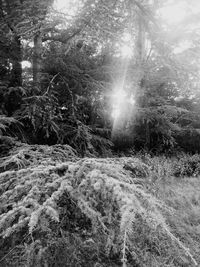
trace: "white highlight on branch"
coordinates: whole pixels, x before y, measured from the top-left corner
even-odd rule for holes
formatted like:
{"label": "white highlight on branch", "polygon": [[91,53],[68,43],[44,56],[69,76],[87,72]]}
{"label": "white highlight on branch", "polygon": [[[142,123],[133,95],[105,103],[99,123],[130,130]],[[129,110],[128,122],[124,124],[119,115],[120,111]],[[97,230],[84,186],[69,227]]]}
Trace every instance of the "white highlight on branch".
{"label": "white highlight on branch", "polygon": [[21,62],[22,66],[22,69],[29,68],[31,68],[32,65],[30,61],[25,61],[27,60]]}

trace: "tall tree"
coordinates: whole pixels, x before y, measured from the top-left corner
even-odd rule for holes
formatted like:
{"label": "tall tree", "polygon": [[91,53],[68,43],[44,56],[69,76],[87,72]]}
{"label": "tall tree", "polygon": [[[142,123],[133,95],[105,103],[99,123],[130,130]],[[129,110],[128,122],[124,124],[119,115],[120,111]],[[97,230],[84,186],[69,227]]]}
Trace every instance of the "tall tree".
{"label": "tall tree", "polygon": [[21,36],[20,36],[16,27],[17,22],[19,22],[19,18],[21,15],[21,13],[17,5],[17,1],[4,0],[0,0],[0,12],[1,26],[2,30],[4,29],[5,33],[1,32],[1,34],[9,36],[10,34],[10,39],[8,44],[7,42],[7,46],[10,46],[10,49],[8,49],[7,54],[9,62],[11,65],[11,74],[9,86],[21,86],[22,84],[22,68],[21,64],[22,58],[22,53]]}

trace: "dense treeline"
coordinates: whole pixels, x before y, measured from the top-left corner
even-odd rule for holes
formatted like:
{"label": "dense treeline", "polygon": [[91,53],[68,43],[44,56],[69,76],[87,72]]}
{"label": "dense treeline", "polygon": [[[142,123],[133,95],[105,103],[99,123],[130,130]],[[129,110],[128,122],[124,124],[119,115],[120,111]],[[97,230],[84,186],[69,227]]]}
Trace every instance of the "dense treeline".
{"label": "dense treeline", "polygon": [[[31,144],[69,144],[83,155],[108,155],[113,147],[117,149],[131,149],[138,150],[143,149],[156,153],[181,150],[194,153],[200,151],[200,121],[199,115],[198,70],[198,33],[193,23],[199,14],[190,14],[179,26],[176,35],[169,25],[162,23],[158,14],[164,4],[146,0],[140,1],[81,1],[71,2],[71,9],[67,14],[54,10],[53,1],[17,1],[1,0],[0,5],[0,33],[1,37],[0,48],[0,124],[1,148],[5,149],[11,139],[6,137],[14,137],[23,142]],[[123,89],[126,93],[126,99],[121,103],[123,111],[114,119],[111,115],[113,108],[113,96],[117,87]],[[189,47],[178,53],[174,51],[183,44],[183,38],[190,41]],[[30,61],[32,65],[28,67],[22,68],[22,62]],[[133,54],[124,56],[122,47]],[[192,15],[194,19],[185,24]],[[134,97],[132,104],[127,102]]]}

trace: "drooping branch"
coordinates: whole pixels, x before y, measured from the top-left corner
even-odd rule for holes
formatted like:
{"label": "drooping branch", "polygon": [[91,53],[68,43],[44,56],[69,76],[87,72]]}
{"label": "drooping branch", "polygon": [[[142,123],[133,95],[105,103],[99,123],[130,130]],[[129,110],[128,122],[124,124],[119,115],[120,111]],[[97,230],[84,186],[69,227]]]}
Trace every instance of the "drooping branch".
{"label": "drooping branch", "polygon": [[60,34],[51,35],[47,35],[42,38],[42,42],[49,41],[53,41],[57,42],[66,43],[70,41],[70,40],[81,32],[84,27],[82,27],[76,30],[72,33],[71,30],[69,33],[69,30],[61,31],[60,30]]}

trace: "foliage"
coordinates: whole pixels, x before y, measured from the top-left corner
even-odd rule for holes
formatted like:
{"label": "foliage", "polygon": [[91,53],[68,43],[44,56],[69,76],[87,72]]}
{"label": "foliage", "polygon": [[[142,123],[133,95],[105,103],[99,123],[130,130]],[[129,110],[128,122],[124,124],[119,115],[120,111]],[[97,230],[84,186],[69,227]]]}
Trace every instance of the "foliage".
{"label": "foliage", "polygon": [[13,147],[14,147],[17,142],[16,138],[17,136],[16,132],[17,133],[20,133],[20,129],[22,125],[17,120],[12,117],[8,117],[6,116],[0,115],[0,157],[9,153],[9,150]]}
{"label": "foliage", "polygon": [[180,177],[178,178],[188,177],[186,178],[198,177],[200,173],[200,158],[199,154],[194,154],[194,155],[183,153],[177,153],[175,157],[175,155],[171,156],[159,155],[161,156],[153,156],[149,154],[145,153],[141,153],[134,156],[144,163],[148,171],[148,176],[151,181],[151,183],[154,182],[158,182],[163,180],[165,181],[169,179],[171,178],[169,177]]}
{"label": "foliage", "polygon": [[[178,149],[194,153],[200,150],[197,146],[199,142],[199,135],[198,82],[196,77],[198,62],[195,57],[197,50],[195,41],[189,52],[174,54],[175,41],[171,27],[159,25],[159,18],[156,14],[162,4],[133,1],[99,1],[93,2],[80,0],[75,8],[78,12],[73,16],[57,12],[51,8],[52,1],[11,1],[2,0],[0,5],[1,11],[1,36],[4,41],[0,44],[2,51],[0,66],[1,72],[0,99],[0,113],[5,116],[13,116],[25,125],[18,137],[21,141],[33,144],[47,144],[52,145],[57,143],[68,144],[74,147],[82,155],[110,155],[113,140],[116,148],[123,149],[127,147],[133,147],[138,150],[143,149],[156,153],[168,151],[172,152]],[[120,118],[124,121],[115,141],[111,135],[113,123],[111,116],[112,108],[111,94],[115,86],[123,86],[120,77],[124,77],[124,88],[129,96],[135,96],[135,105]],[[126,35],[130,37],[131,41],[127,43],[135,52],[131,59],[124,59],[120,53],[120,47],[126,43]],[[34,62],[32,68],[22,70],[21,61],[26,60]],[[182,37],[178,35],[176,39],[181,44]],[[183,23],[182,27],[185,31],[187,26]],[[32,48],[32,40],[35,40]]]}
{"label": "foliage", "polygon": [[199,128],[189,127],[184,127],[180,132],[180,130],[178,131],[176,137],[177,135],[177,144],[185,151],[191,153],[199,153],[200,151],[199,143],[200,137],[200,133]]}
{"label": "foliage", "polygon": [[15,143],[15,145],[11,150],[10,148],[9,154],[5,157],[0,158],[0,169],[1,171],[12,170],[17,170],[21,168],[24,168],[33,166],[37,164],[48,166],[48,164],[54,165],[55,162],[62,162],[66,160],[66,158],[67,158],[71,160],[76,157],[76,153],[74,149],[67,145],[54,145],[54,146],[34,145],[31,146],[26,144],[22,144],[18,142],[19,143]]}
{"label": "foliage", "polygon": [[177,177],[181,177],[185,176],[190,177],[195,177],[199,176],[200,172],[200,158],[198,154],[190,155],[186,155],[182,154],[184,155],[180,156],[178,161],[174,164],[174,168],[173,175]]}
{"label": "foliage", "polygon": [[1,114],[0,119],[0,127],[1,135],[2,135],[4,131],[5,133],[7,129],[8,127],[8,126],[14,123],[18,123],[14,118],[10,117],[2,116]]}
{"label": "foliage", "polygon": [[[158,183],[156,188],[154,189],[157,197],[162,199],[166,203],[175,209],[174,213],[169,215],[167,219],[168,222],[173,229],[177,236],[181,237],[182,242],[184,242],[190,249],[193,253],[194,257],[196,254],[196,259],[198,258],[200,246],[199,245],[200,236],[199,227],[199,208],[200,210],[199,193],[198,189],[199,187],[199,178],[190,178],[178,179],[173,177],[169,177],[165,182],[161,181]],[[186,261],[183,265],[187,266],[188,264]]]}
{"label": "foliage", "polygon": [[[121,266],[121,259],[124,266],[128,265],[148,266],[154,264],[154,266],[166,265],[173,261],[175,266],[188,260],[188,266],[196,263],[192,256],[185,247],[172,233],[164,218],[169,213],[173,212],[173,209],[151,195],[138,183],[138,179],[145,179],[146,173],[139,178],[137,170],[148,169],[146,165],[138,160],[128,158],[116,159],[77,159],[72,156],[73,162],[68,155],[73,155],[72,149],[68,147],[58,147],[32,146],[29,151],[26,145],[14,155],[9,156],[2,164],[6,169],[0,174],[1,188],[1,201],[0,224],[2,240],[1,247],[3,251],[1,261],[9,267],[9,258],[6,253],[12,254],[18,250],[22,256],[15,257],[18,266],[24,262],[28,266],[58,265],[63,266],[92,266],[96,265],[103,266]],[[16,163],[9,165],[8,161]],[[131,172],[127,166],[132,166]],[[21,240],[25,243],[23,248]],[[132,171],[133,177],[129,176]]]}

